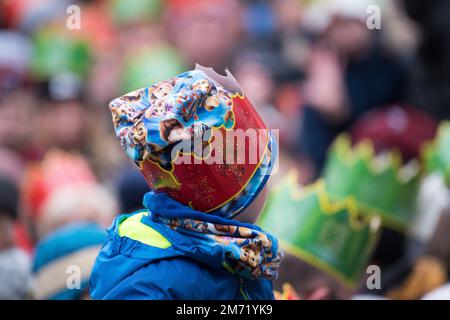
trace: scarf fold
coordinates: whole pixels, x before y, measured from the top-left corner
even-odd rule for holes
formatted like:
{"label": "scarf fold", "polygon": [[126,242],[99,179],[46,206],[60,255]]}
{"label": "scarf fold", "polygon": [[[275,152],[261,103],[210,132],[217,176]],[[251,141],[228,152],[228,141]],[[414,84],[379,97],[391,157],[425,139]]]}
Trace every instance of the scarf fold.
{"label": "scarf fold", "polygon": [[241,277],[252,279],[265,278],[274,280],[277,276],[277,271],[283,255],[279,249],[277,239],[273,236],[254,225],[227,219],[197,211],[176,201],[163,193],[148,192],[144,197],[144,205],[150,213],[150,218],[154,223],[164,225],[184,238],[188,238],[197,247],[197,250],[187,250],[189,255],[201,261],[205,261],[209,258],[205,252],[219,256],[221,267]]}

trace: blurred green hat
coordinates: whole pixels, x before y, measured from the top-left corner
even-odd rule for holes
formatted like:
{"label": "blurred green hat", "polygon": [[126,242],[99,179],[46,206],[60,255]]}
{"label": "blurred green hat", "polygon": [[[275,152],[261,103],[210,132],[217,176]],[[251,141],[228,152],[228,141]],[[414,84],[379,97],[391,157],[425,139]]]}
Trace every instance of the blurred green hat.
{"label": "blurred green hat", "polygon": [[155,48],[146,48],[125,58],[124,67],[121,78],[121,90],[123,94],[137,89],[145,87],[172,77],[185,71],[185,67],[180,56],[178,54],[175,49],[167,45],[163,45]]}
{"label": "blurred green hat", "polygon": [[86,77],[90,69],[92,60],[92,55],[90,47],[87,41],[81,38],[70,36],[69,32],[59,32],[52,29],[44,28],[36,34],[34,38],[34,46],[32,62],[32,73],[40,80],[46,80],[62,73],[70,73],[75,74],[82,78]]}
{"label": "blurred green hat", "polygon": [[440,125],[438,129],[437,135],[434,141],[425,146],[423,154],[423,158],[426,168],[427,172],[435,172],[443,176],[447,185],[450,185],[450,121],[443,121]]}
{"label": "blurred green hat", "polygon": [[161,0],[110,0],[110,10],[113,21],[119,25],[124,25],[132,23],[141,22],[147,22],[158,19],[161,13],[162,9],[162,5]]}
{"label": "blurred green hat", "polygon": [[353,198],[334,201],[328,196],[323,180],[300,190],[296,182],[296,175],[291,173],[273,189],[268,198],[266,206],[258,222],[261,227],[277,236],[284,250],[294,256],[322,270],[348,286],[353,287],[358,283],[373,252],[377,240],[380,221],[379,216],[361,215],[356,202]]}
{"label": "blurred green hat", "polygon": [[419,163],[413,160],[403,167],[400,154],[394,150],[375,156],[373,145],[369,140],[365,140],[352,147],[349,135],[341,135],[335,141],[331,147],[325,167],[323,176],[325,181],[327,193],[335,200],[342,200],[351,197],[355,199],[363,213],[380,215],[384,225],[398,231],[405,231],[414,218],[416,211],[416,201],[421,180]]}

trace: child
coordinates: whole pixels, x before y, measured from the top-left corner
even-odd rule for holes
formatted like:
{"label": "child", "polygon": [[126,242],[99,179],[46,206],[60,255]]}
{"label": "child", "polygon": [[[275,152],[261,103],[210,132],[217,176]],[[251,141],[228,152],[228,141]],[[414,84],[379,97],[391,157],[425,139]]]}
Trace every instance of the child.
{"label": "child", "polygon": [[[156,95],[159,84],[145,89],[140,101],[131,103],[123,98],[116,99],[110,105],[115,121],[116,134],[121,140],[121,145],[141,170],[153,191],[147,193],[143,200],[144,210],[117,217],[109,231],[110,238],[100,253],[94,266],[91,278],[91,297],[98,299],[273,299],[272,280],[276,278],[281,256],[276,239],[253,224],[264,206],[266,195],[266,183],[276,157],[273,137],[269,134],[250,143],[265,146],[256,163],[220,163],[208,164],[176,163],[172,154],[170,165],[163,167],[156,157],[161,156],[161,150],[172,150],[176,145],[162,138],[161,129],[171,130],[170,122],[177,122],[177,129],[182,128],[191,134],[192,141],[203,136],[195,128],[206,128],[216,139],[202,140],[204,147],[217,141],[217,135],[237,128],[248,129],[267,129],[255,111],[241,93],[236,91],[237,85],[230,75],[226,78],[218,75],[210,69],[198,68],[180,75],[169,82],[174,84],[163,96]],[[148,117],[147,110],[162,103],[166,104],[165,113]],[[145,127],[144,138],[139,140],[133,139],[133,131],[143,123]],[[211,96],[216,96],[219,102],[215,108],[207,110],[204,102]],[[130,108],[134,110],[125,117],[120,111],[121,107]],[[231,112],[235,115],[224,119],[224,115]],[[194,159],[194,153],[184,152],[190,156]],[[227,93],[226,99],[222,98],[223,92]],[[203,153],[204,158],[209,157],[209,153]],[[209,85],[196,86],[200,82]],[[249,149],[248,145],[245,150],[248,155]]]}

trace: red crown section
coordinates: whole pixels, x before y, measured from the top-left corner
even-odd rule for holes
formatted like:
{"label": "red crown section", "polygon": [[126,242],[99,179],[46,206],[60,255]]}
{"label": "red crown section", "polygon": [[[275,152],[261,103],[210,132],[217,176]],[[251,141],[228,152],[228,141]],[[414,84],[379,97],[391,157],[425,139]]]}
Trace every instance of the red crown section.
{"label": "red crown section", "polygon": [[242,192],[253,176],[260,165],[267,150],[269,141],[268,129],[247,98],[236,94],[231,101],[233,101],[231,117],[234,117],[234,126],[229,129],[222,127],[213,129],[210,139],[204,142],[203,158],[193,153],[185,154],[178,154],[186,161],[179,163],[173,158],[172,169],[166,170],[151,160],[143,162],[141,170],[147,182],[155,192],[165,192],[178,201],[200,211],[209,212],[219,208],[232,200]]}

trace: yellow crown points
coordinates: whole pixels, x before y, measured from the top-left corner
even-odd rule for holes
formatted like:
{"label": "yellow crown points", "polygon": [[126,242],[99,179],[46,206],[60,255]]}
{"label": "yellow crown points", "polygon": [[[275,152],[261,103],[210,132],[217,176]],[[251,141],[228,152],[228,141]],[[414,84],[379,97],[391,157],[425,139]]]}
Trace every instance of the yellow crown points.
{"label": "yellow crown points", "polygon": [[372,143],[368,140],[363,141],[352,147],[350,138],[346,135],[340,135],[332,146],[325,166],[324,177],[327,192],[334,199],[354,198],[358,204],[359,208],[365,213],[380,215],[384,224],[399,231],[405,230],[413,219],[416,212],[416,201],[419,188],[421,170],[418,160],[412,160],[405,165],[403,164],[400,153],[394,150],[375,154]]}
{"label": "yellow crown points", "polygon": [[447,184],[450,185],[450,121],[443,121],[440,125],[435,139],[433,142],[428,144],[425,148],[423,154],[423,158],[427,172],[431,173],[435,172],[443,176]]}
{"label": "yellow crown points", "polygon": [[306,262],[326,272],[349,286],[353,286],[358,282],[367,262],[371,255],[375,244],[380,223],[378,216],[360,215],[356,201],[351,198],[335,201],[330,198],[322,180],[301,190],[291,175],[280,182],[270,195],[265,209],[258,222],[260,226],[276,236],[284,250]]}

